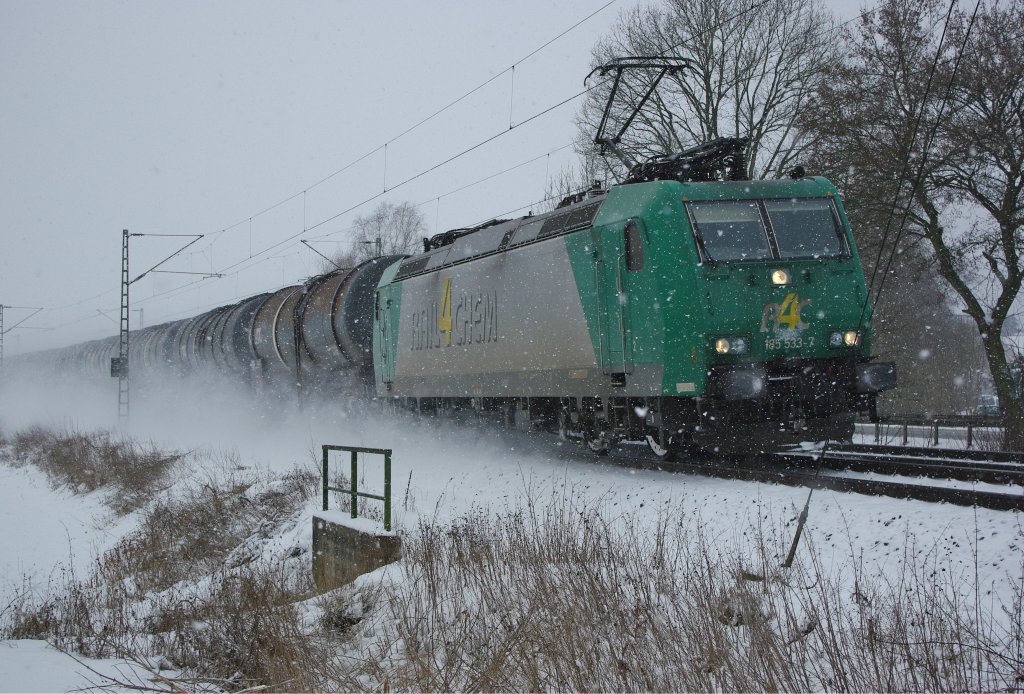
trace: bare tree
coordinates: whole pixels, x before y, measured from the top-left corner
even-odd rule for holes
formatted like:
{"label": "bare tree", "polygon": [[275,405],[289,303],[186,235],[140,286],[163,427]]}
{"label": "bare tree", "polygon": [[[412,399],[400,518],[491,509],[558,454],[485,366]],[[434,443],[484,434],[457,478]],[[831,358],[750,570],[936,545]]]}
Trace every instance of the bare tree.
{"label": "bare tree", "polygon": [[562,200],[568,197],[590,189],[596,184],[605,185],[607,181],[608,172],[597,156],[592,154],[580,158],[580,162],[575,166],[569,166],[552,175],[546,182],[544,199],[538,207],[541,212],[554,210]]}
{"label": "bare tree", "polygon": [[332,272],[339,269],[344,270],[354,268],[358,263],[355,255],[351,248],[338,251],[330,255],[319,259],[317,265],[319,269],[317,274],[324,274]]}
{"label": "bare tree", "polygon": [[[818,80],[834,59],[834,20],[818,0],[667,0],[659,5],[638,7],[622,14],[610,34],[593,49],[594,64],[604,65],[614,58],[625,56],[670,56],[690,59],[694,68],[666,78],[624,137],[620,148],[637,160],[669,153],[721,136],[749,137],[748,171],[756,177],[784,172],[799,160],[801,149],[800,137],[794,126],[797,115],[808,106]],[[594,136],[611,84],[605,83],[590,93],[577,118],[581,144]],[[620,104],[637,103],[655,75],[632,72],[623,75]],[[621,107],[612,112],[612,123],[625,120]]]}
{"label": "bare tree", "polygon": [[[887,414],[938,415],[971,409],[978,403],[980,395],[991,387],[986,360],[973,323],[965,314],[953,312],[944,281],[933,271],[917,269],[915,260],[903,259],[900,270],[891,275],[884,294],[891,300],[881,302],[872,315],[873,350],[880,358],[896,361],[900,380],[898,388],[885,394],[879,405]],[[854,211],[849,208],[852,222],[857,218]]]}
{"label": "bare tree", "polygon": [[901,257],[926,258],[954,295],[978,332],[995,389],[1005,410],[1006,445],[1024,450],[1024,421],[1003,331],[1019,297],[1024,271],[1024,42],[1024,7],[1019,3],[986,2],[975,17],[954,12],[943,40],[946,9],[934,0],[886,0],[875,13],[868,14],[846,38],[850,53],[819,90],[820,109],[805,121],[820,164],[838,169],[867,209],[872,207],[879,251],[872,273],[883,282],[887,272],[908,269]]}
{"label": "bare tree", "polygon": [[384,201],[380,203],[369,215],[356,217],[353,223],[354,232],[352,253],[356,263],[379,255],[399,255],[415,253],[420,246],[421,238],[427,233],[427,226],[421,211],[409,201],[396,204]]}

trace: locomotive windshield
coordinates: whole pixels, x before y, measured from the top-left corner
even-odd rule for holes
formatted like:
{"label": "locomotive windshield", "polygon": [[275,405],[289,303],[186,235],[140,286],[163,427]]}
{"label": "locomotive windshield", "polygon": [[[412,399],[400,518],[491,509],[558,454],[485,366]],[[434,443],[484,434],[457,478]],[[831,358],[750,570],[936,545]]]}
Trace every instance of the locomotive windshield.
{"label": "locomotive windshield", "polygon": [[704,252],[711,260],[719,262],[772,259],[772,254],[764,224],[756,201],[732,201],[724,202],[691,203],[688,207]]}
{"label": "locomotive windshield", "polygon": [[845,254],[845,246],[831,201],[827,199],[793,199],[791,200],[765,200],[764,205],[773,229],[781,259],[835,257]]}
{"label": "locomotive windshield", "polygon": [[795,199],[721,201],[688,203],[687,208],[701,252],[711,262],[726,262],[783,259],[803,259],[844,256],[848,251],[832,202],[824,198],[793,198]]}

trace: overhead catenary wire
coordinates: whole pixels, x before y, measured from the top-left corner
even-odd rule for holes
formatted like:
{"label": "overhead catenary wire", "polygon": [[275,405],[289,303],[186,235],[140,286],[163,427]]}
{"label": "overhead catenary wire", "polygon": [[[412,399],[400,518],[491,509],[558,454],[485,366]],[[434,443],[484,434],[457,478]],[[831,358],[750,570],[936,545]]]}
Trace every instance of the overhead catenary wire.
{"label": "overhead catenary wire", "polygon": [[[240,226],[248,221],[251,229],[252,219],[272,211],[302,195],[303,201],[303,231],[290,237],[283,242],[274,245],[255,254],[250,250],[249,257],[225,269],[229,270],[251,259],[276,248],[308,231],[306,220],[306,197],[308,192],[368,158],[388,145],[409,134],[448,110],[513,69],[515,65],[523,63],[618,1],[610,0],[603,5],[520,58],[509,66],[443,106],[385,142],[303,189],[274,203],[247,217],[207,235],[211,238],[210,246],[219,235]],[[98,295],[92,299],[112,293],[113,289]],[[181,288],[192,287],[192,283]],[[385,178],[385,192],[388,191]],[[222,272],[212,274],[226,274]],[[379,195],[370,199],[376,199]]]}
{"label": "overhead catenary wire", "polygon": [[[954,85],[959,68],[961,59],[968,43],[982,0],[977,0],[955,60],[950,78],[947,84],[946,90],[940,102],[937,114],[923,144],[917,172],[913,180],[906,204],[903,209],[897,229],[897,233],[883,272],[873,306],[876,306],[879,300],[902,236],[906,229],[906,225],[913,203],[914,195],[923,181],[924,173],[932,143],[936,134]],[[902,186],[902,180],[898,186],[898,191]],[[920,112],[924,112],[924,103]],[[898,197],[894,196],[894,204]],[[947,15],[947,25],[949,20]]]}
{"label": "overhead catenary wire", "polygon": [[614,4],[617,0],[609,0],[605,4],[573,24],[497,73],[442,106],[399,133],[337,169],[308,185],[304,189],[286,197],[248,217],[211,233],[211,236],[228,231],[244,223],[248,218],[261,216],[307,193],[364,161],[444,113],[512,70],[516,65],[521,64]]}
{"label": "overhead catenary wire", "polygon": [[[277,249],[311,229],[317,228],[355,209],[360,206],[379,198],[380,194],[373,196],[361,202],[310,227],[306,217],[307,208],[306,203],[307,193],[312,189],[362,161],[388,144],[393,142],[410,133],[427,122],[443,113],[461,101],[467,98],[488,84],[499,78],[506,72],[514,73],[515,66],[528,59],[614,3],[615,0],[611,0],[551,39],[513,63],[507,68],[476,86],[427,116],[373,150],[357,158],[298,192],[262,209],[253,215],[246,217],[230,226],[209,234],[211,246],[216,236],[223,232],[249,222],[250,229],[254,218],[267,213],[294,199],[301,195],[303,199],[303,231],[293,235],[260,251],[253,253],[250,245],[248,257],[226,267],[220,274],[237,278],[238,272],[228,274],[226,271],[239,267],[250,268],[262,262],[262,255]],[[208,278],[195,281],[149,296],[146,300],[154,300],[160,297],[169,297],[200,288],[206,283]],[[498,136],[493,136],[487,140],[478,144],[403,182],[405,183],[425,175],[462,155],[485,144]],[[769,0],[752,4],[739,12],[735,16],[724,19],[720,24],[729,21],[735,17],[755,10],[768,4]],[[72,305],[79,305],[114,292],[116,290],[108,290],[88,299],[80,300]],[[718,27],[711,27],[702,32],[699,32],[676,45],[675,48],[683,45],[686,41],[709,31],[713,31]],[[875,10],[865,10],[856,17],[842,24],[847,24]],[[510,108],[510,130],[517,124],[512,123]],[[430,199],[438,202],[441,196],[435,196]],[[338,230],[326,235],[335,235],[344,230]],[[536,114],[531,118],[535,118],[543,114]],[[582,93],[570,98],[578,98]],[[398,185],[386,189],[393,190]],[[516,209],[525,209],[528,205]],[[496,176],[491,174],[488,178]],[[556,104],[555,108],[562,104]],[[211,264],[211,274],[213,269]]]}
{"label": "overhead catenary wire", "polygon": [[892,228],[892,222],[895,216],[903,186],[910,168],[910,155],[913,150],[928,102],[935,74],[937,70],[950,19],[957,0],[951,0],[945,19],[942,32],[929,70],[924,92],[919,108],[915,114],[910,136],[907,146],[907,156],[903,157],[904,161],[897,179],[896,189],[893,194],[890,213],[887,218],[886,224],[876,257],[875,265],[871,275],[868,287],[868,293],[861,315],[861,323],[865,318],[868,304],[881,263],[883,254]]}
{"label": "overhead catenary wire", "polygon": [[[223,273],[243,265],[254,258],[260,256],[294,240],[300,236],[381,197],[386,193],[424,176],[532,121],[606,84],[610,79],[597,83],[554,105],[532,115],[519,123],[511,124],[507,130],[503,130],[416,174],[405,179],[387,190],[370,196],[345,209],[309,226],[304,225],[304,229],[250,256],[224,268]],[[725,23],[768,4],[769,0],[761,1],[723,20],[718,24],[690,37],[691,38],[716,29]],[[682,42],[666,50],[671,50],[686,43]]]}
{"label": "overhead catenary wire", "polygon": [[[252,220],[270,212],[295,199],[301,195],[303,200],[303,233],[307,232],[306,215],[306,197],[308,192],[355,166],[393,143],[416,130],[502,76],[516,65],[521,64],[614,4],[618,0],[609,0],[603,5],[520,58],[509,66],[441,107],[388,140],[329,174],[319,179],[302,190],[283,198],[251,215],[236,222],[206,235],[211,237],[211,245],[217,236],[240,226],[248,221],[250,228],[250,254],[247,260],[276,248],[282,244],[277,244],[254,255],[251,251],[251,230]],[[88,299],[75,303],[74,307],[117,291],[108,290]],[[295,239],[298,234],[290,237],[285,241]],[[181,288],[186,288],[196,283],[189,283]],[[384,192],[388,191],[385,178]],[[227,267],[232,270],[238,264]]]}
{"label": "overhead catenary wire", "polygon": [[[304,189],[263,208],[257,212],[215,232],[207,234],[211,246],[218,235],[248,222],[251,229],[253,219],[269,212],[295,199],[300,195],[303,197],[303,230],[307,232],[306,213],[306,199],[308,191],[325,182],[362,161],[388,144],[396,141],[440,115],[508,72],[514,73],[515,66],[521,64],[612,5],[616,0],[611,0],[528,53],[501,71],[446,104],[379,146],[318,180]],[[172,296],[196,287],[211,278],[204,277],[203,279],[193,282],[150,296],[145,300],[152,300],[161,296]],[[75,307],[116,292],[112,289],[66,305],[53,308],[55,310]],[[298,235],[293,235],[281,243],[276,244],[255,254],[250,251],[250,257],[225,269],[232,269],[261,254],[277,248]],[[414,177],[407,179],[404,183],[423,175],[486,143],[485,141]],[[738,13],[737,17],[766,4],[768,0],[753,5]],[[312,228],[317,227],[345,213],[343,212],[319,223]],[[543,114],[543,112],[517,124],[521,125]],[[364,204],[380,196],[375,196],[359,204]],[[516,124],[512,123],[510,110],[510,131]],[[227,273],[214,273],[211,266],[211,274],[223,274]],[[712,31],[717,27],[711,27],[708,31]],[[551,108],[556,108],[568,101]],[[237,276],[237,272],[230,276]],[[577,98],[580,94],[571,98]]]}

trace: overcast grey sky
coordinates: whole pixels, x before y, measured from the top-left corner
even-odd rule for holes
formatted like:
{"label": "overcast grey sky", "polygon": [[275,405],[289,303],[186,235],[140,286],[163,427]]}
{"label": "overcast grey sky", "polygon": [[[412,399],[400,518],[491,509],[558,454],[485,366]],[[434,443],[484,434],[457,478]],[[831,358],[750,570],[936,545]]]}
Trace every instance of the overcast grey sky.
{"label": "overcast grey sky", "polygon": [[[208,235],[165,269],[192,272],[226,272],[220,280],[173,274],[152,274],[132,286],[132,308],[143,308],[146,325],[190,316],[221,304],[298,281],[318,270],[318,259],[298,239],[345,241],[353,218],[385,200],[420,204],[430,227],[442,230],[503,214],[522,214],[544,195],[546,177],[570,163],[576,100],[518,127],[453,162],[341,215],[346,210],[500,132],[580,92],[592,45],[635,0],[596,0],[496,2],[402,1],[376,3],[311,1],[71,2],[0,0],[0,153],[0,304],[48,308],[28,324],[53,330],[17,330],[6,336],[8,354],[106,336],[116,333],[122,228],[139,233]],[[132,277],[166,256],[189,239],[132,238]],[[429,123],[397,139],[407,128],[496,74],[498,78]],[[597,10],[596,15],[520,64],[520,59]],[[520,163],[513,171],[457,193],[445,194]],[[371,156],[318,186],[314,184],[371,151]],[[857,12],[855,3],[832,3],[844,18]],[[6,323],[11,326],[25,312],[7,311]],[[325,243],[316,247],[327,254],[339,246]]]}

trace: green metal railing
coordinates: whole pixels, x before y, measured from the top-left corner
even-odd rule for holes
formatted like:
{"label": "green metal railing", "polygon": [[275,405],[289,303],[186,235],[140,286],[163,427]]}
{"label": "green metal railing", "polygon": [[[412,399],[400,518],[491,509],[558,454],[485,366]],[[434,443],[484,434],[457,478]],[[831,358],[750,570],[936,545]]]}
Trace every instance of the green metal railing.
{"label": "green metal railing", "polygon": [[[384,517],[383,521],[385,531],[391,531],[391,462],[392,450],[334,445],[322,445],[322,505],[324,511],[328,510],[328,492],[335,491],[349,495],[351,500],[351,518],[358,518],[358,501],[360,497],[382,501],[384,505]],[[376,455],[382,455],[384,459],[384,495],[378,495],[358,491],[357,485],[358,473],[358,457],[360,453]],[[328,469],[330,451],[350,452],[351,456],[351,475],[350,488],[333,487],[329,486]]]}

